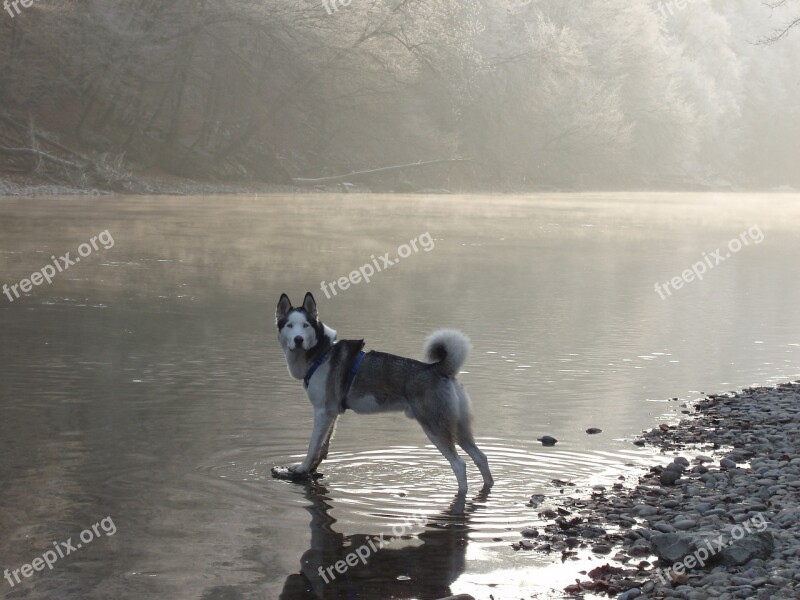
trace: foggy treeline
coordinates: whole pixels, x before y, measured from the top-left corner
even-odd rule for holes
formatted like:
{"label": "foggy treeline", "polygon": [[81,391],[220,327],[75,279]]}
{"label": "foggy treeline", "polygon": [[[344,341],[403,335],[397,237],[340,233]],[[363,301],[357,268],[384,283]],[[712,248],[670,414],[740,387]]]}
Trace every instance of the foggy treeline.
{"label": "foggy treeline", "polygon": [[0,172],[101,173],[112,179],[116,173],[157,171],[197,179],[239,179],[286,183],[297,177],[315,177],[420,161],[462,158],[472,162],[435,166],[424,173],[448,172],[448,184],[458,188],[601,188],[635,186],[665,188],[698,185],[722,188],[800,186],[800,27],[771,43],[800,13],[800,2],[789,0],[772,9],[758,0],[675,0],[663,3],[646,0],[349,0],[178,0],[40,0],[12,17],[8,9],[0,12]]}

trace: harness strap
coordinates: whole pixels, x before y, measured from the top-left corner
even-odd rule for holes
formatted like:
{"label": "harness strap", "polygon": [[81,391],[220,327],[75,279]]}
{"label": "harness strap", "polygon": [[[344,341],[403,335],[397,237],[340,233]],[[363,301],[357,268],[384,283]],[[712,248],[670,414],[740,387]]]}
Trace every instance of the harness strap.
{"label": "harness strap", "polygon": [[333,350],[333,346],[315,361],[308,370],[303,380],[304,384],[304,388],[307,389],[309,385],[309,381],[316,371],[327,359]]}
{"label": "harness strap", "polygon": [[[344,393],[342,399],[341,405],[344,411],[348,409],[347,402],[347,397],[354,381],[359,365],[367,352],[360,351],[353,364],[350,370]],[[303,380],[305,389],[308,389],[310,380],[318,368],[327,360],[333,349],[332,346],[310,366]]]}
{"label": "harness strap", "polygon": [[366,353],[364,351],[360,351],[350,371],[350,372],[344,394],[342,400],[342,407],[344,410],[348,410],[347,401],[347,396],[351,388],[357,372],[359,366]]}

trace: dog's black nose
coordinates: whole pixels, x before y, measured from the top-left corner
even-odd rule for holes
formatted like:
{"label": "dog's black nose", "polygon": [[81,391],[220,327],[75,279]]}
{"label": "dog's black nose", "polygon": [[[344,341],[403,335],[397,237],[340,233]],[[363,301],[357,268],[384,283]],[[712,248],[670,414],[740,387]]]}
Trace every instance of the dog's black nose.
{"label": "dog's black nose", "polygon": [[298,336],[294,338],[294,339],[296,347],[301,347],[303,343],[304,340],[302,336]]}

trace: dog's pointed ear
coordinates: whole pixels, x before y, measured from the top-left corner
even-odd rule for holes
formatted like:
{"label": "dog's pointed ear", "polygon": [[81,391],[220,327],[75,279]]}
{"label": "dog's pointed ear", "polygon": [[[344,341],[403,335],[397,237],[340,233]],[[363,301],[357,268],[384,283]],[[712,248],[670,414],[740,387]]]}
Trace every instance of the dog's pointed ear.
{"label": "dog's pointed ear", "polygon": [[276,309],[276,322],[280,321],[282,318],[286,317],[293,307],[289,298],[284,292],[281,296]]}
{"label": "dog's pointed ear", "polygon": [[311,292],[307,292],[304,298],[303,304],[303,308],[308,314],[310,319],[317,320],[318,316],[317,307],[315,300]]}

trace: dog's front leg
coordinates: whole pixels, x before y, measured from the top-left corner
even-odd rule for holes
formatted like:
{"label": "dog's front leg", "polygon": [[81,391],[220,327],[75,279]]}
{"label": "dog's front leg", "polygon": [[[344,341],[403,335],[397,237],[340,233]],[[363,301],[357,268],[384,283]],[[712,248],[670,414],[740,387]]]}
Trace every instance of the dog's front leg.
{"label": "dog's front leg", "polygon": [[329,450],[330,443],[334,432],[338,415],[336,415],[333,420],[325,436],[320,453],[318,457],[316,464],[312,465],[312,472],[316,469],[323,460],[327,458]]}
{"label": "dog's front leg", "polygon": [[314,411],[314,422],[312,434],[307,455],[303,462],[290,468],[293,473],[297,475],[311,473],[318,467],[322,460],[323,451],[329,439],[338,416],[338,412],[333,412],[323,409],[319,409]]}

